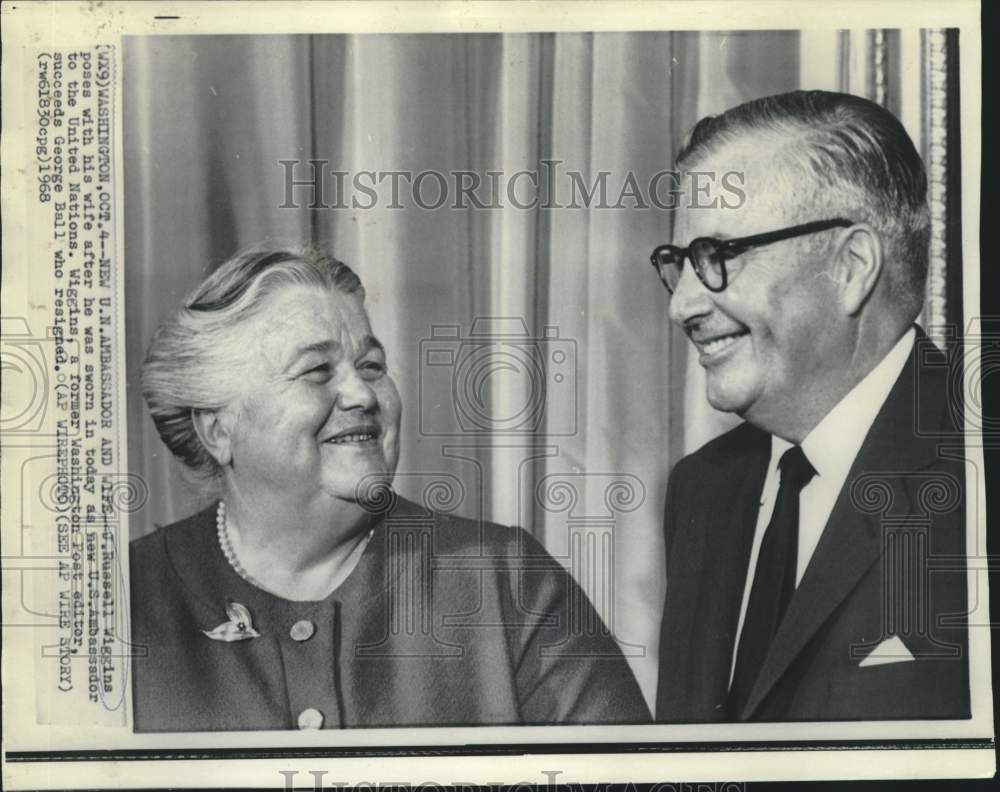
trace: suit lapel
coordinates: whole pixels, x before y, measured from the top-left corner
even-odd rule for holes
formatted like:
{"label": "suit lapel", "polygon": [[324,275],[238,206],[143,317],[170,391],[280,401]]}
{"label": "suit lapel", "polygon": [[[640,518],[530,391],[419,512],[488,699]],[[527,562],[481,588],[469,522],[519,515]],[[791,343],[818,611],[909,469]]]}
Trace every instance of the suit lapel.
{"label": "suit lapel", "polygon": [[[843,602],[855,586],[881,555],[881,542],[877,516],[858,514],[852,507],[846,484],[840,495],[807,570],[791,602],[741,716],[742,720],[749,719],[820,627]],[[848,481],[854,476],[853,470]]]}
{"label": "suit lapel", "polygon": [[[693,616],[693,626],[688,665],[690,669],[688,699],[693,711],[715,720],[724,720],[727,714],[725,709],[736,632],[762,490],[770,455],[770,436],[761,432],[754,434],[746,451],[718,467],[699,498],[700,513],[695,524],[702,527],[703,543],[701,584],[697,608]],[[734,491],[733,482],[740,482]]]}
{"label": "suit lapel", "polygon": [[[936,459],[936,439],[918,434],[918,412],[940,414],[945,384],[941,375],[925,372],[919,361],[927,356],[929,340],[919,329],[913,352],[875,420],[849,473],[811,560],[773,642],[767,658],[741,716],[745,720],[752,716],[817,631],[842,604],[882,552],[881,512],[860,511],[851,490],[859,478],[869,472],[899,476],[901,462],[910,470],[921,469]],[[914,404],[918,395],[923,403]]]}

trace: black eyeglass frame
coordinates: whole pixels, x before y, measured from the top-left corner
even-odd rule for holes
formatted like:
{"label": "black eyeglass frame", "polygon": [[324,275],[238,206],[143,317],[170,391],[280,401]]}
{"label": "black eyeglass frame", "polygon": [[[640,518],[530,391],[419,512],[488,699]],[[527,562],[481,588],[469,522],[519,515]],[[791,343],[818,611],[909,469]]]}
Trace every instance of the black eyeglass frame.
{"label": "black eyeglass frame", "polygon": [[[728,274],[726,262],[754,248],[790,239],[839,227],[848,227],[856,223],[841,217],[827,220],[809,222],[777,230],[734,239],[720,239],[709,237],[701,237],[694,239],[685,249],[668,243],[656,247],[650,257],[651,262],[665,288],[673,295],[673,289],[668,285],[659,261],[661,253],[668,250],[683,263],[687,259],[701,282],[710,291],[717,293],[724,291],[728,284]],[[718,258],[722,285],[716,287],[708,283],[703,272],[704,266],[693,253],[693,248],[704,243],[710,244]]]}

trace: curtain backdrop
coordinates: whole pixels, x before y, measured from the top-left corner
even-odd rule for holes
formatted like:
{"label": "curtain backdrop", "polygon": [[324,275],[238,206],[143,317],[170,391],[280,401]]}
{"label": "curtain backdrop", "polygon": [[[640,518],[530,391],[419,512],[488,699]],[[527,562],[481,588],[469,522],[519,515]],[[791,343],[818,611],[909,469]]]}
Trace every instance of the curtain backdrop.
{"label": "curtain backdrop", "polygon": [[[286,208],[287,160],[298,161],[293,177],[307,180],[310,159],[347,174],[396,171],[511,175],[521,170],[545,176],[543,160],[578,174],[588,188],[608,171],[608,202],[614,204],[629,172],[644,190],[654,174],[669,167],[681,137],[699,117],[754,97],[793,89],[821,78],[842,87],[845,61],[840,40],[833,40],[828,56],[799,56],[817,43],[795,32],[664,33],[498,35],[220,36],[129,38],[125,53],[126,289],[130,468],[149,482],[149,501],[132,520],[133,538],[194,511],[205,498],[185,485],[144,409],[138,389],[139,365],[155,326],[208,271],[235,251],[262,243],[324,245],[358,272],[366,286],[373,327],[388,349],[390,367],[405,403],[398,491],[439,508],[529,528],[577,576],[622,645],[649,700],[653,702],[659,618],[664,588],[661,514],[667,473],[678,458],[733,423],[706,406],[700,370],[667,319],[668,296],[647,262],[651,248],[670,239],[670,215],[655,208],[582,208],[423,209],[404,188],[392,205],[384,182],[373,208],[309,209],[310,187],[295,187],[298,208]],[[424,179],[423,203],[434,203],[439,183]]]}

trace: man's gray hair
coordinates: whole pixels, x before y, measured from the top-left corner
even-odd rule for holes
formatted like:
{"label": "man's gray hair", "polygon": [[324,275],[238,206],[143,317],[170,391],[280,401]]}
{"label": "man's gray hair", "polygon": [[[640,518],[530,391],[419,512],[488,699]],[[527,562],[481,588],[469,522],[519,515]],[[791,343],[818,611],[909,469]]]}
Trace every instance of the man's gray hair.
{"label": "man's gray hair", "polygon": [[311,248],[286,250],[258,249],[238,254],[220,265],[186,298],[180,308],[160,325],[150,342],[142,373],[142,391],[160,437],[193,477],[208,482],[222,471],[198,438],[193,419],[194,410],[220,410],[239,396],[241,388],[236,368],[258,341],[242,333],[248,320],[258,314],[267,296],[284,286],[303,285],[356,295],[363,301],[365,292],[359,278],[345,263]]}
{"label": "man's gray hair", "polygon": [[[878,231],[886,247],[887,298],[910,322],[919,312],[923,303],[928,261],[929,223],[925,166],[901,123],[882,106],[858,96],[824,91],[797,91],[753,100],[698,122],[684,141],[676,159],[677,168],[690,167],[726,145],[754,133],[780,141],[782,166],[798,172],[804,183],[814,185],[815,206],[804,207],[810,211],[822,209],[858,222],[867,221]],[[826,217],[810,217],[805,220],[820,220]]]}

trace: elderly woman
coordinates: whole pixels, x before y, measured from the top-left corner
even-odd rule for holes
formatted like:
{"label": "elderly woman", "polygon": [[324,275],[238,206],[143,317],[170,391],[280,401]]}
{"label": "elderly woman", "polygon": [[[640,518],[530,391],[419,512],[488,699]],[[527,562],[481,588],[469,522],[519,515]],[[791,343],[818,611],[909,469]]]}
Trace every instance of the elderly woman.
{"label": "elderly woman", "polygon": [[307,252],[255,252],[234,258],[212,273],[154,335],[143,370],[143,391],[161,438],[176,457],[221,495],[209,509],[133,542],[131,555],[135,727],[139,731],[178,731],[458,725],[643,722],[650,716],[629,667],[579,587],[525,531],[440,515],[399,497],[389,488],[398,460],[401,403],[386,366],[385,351],[369,325],[361,282],[343,262]]}

